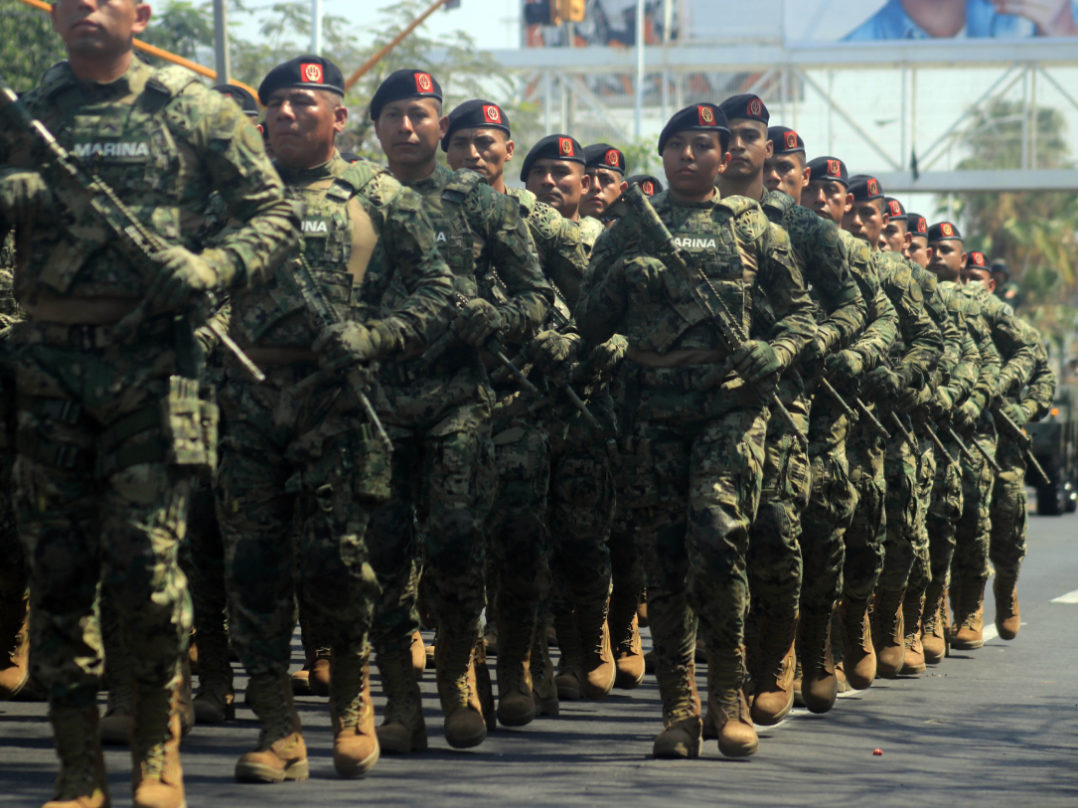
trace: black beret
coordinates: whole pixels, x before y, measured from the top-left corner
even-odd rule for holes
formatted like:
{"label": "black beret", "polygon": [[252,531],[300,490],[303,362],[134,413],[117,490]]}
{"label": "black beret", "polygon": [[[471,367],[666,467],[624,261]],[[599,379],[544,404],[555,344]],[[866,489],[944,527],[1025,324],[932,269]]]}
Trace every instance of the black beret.
{"label": "black beret", "polygon": [[237,85],[231,84],[223,84],[212,87],[212,89],[221,94],[232,98],[235,102],[249,118],[257,119],[259,112],[258,104],[254,96],[246,89]]}
{"label": "black beret", "polygon": [[928,228],[926,219],[919,213],[906,213],[907,231],[913,234],[927,236]]}
{"label": "black beret", "polygon": [[554,159],[585,164],[584,151],[581,145],[576,139],[564,134],[553,134],[544,137],[534,145],[525,158],[522,165],[520,179],[526,182],[531,168],[535,161],[539,159]]}
{"label": "black beret", "polygon": [[626,180],[629,186],[638,185],[646,196],[650,197],[664,190],[663,185],[660,180],[651,175],[643,174],[629,176]]}
{"label": "black beret", "polygon": [[990,271],[988,260],[983,252],[974,250],[969,252],[967,258],[967,269],[976,269]]}
{"label": "black beret", "polygon": [[877,179],[869,175],[860,174],[850,177],[848,186],[849,192],[854,198],[855,202],[871,201],[877,199],[883,199],[884,197]]}
{"label": "black beret", "polygon": [[267,104],[269,96],[278,89],[298,87],[308,89],[331,91],[343,96],[345,92],[343,73],[333,62],[323,57],[309,54],[296,57],[277,66],[268,73],[258,88],[259,99],[263,105]]}
{"label": "black beret", "polygon": [[905,218],[906,212],[901,203],[896,199],[892,197],[884,197],[885,210],[892,219],[901,218]]}
{"label": "black beret", "polygon": [[844,162],[836,158],[828,156],[822,156],[812,160],[807,164],[810,171],[810,180],[821,180],[825,179],[839,182],[849,188],[849,177],[847,168]]}
{"label": "black beret", "polygon": [[442,151],[447,151],[450,137],[454,132],[462,129],[481,128],[496,128],[510,134],[510,125],[508,117],[503,109],[496,103],[481,99],[472,99],[457,106],[448,115],[449,123],[447,132],[441,142]]}
{"label": "black beret", "polygon": [[675,113],[667,122],[660,134],[658,142],[658,153],[661,157],[666,141],[674,134],[683,131],[713,131],[719,134],[720,142],[724,149],[728,142],[730,133],[727,125],[727,119],[719,107],[710,103],[689,105]]}
{"label": "black beret", "polygon": [[991,270],[993,273],[998,272],[1002,273],[1009,278],[1010,276],[1007,262],[1004,259],[998,258],[991,261]]}
{"label": "black beret", "polygon": [[586,168],[605,168],[623,175],[626,169],[626,160],[623,152],[610,144],[600,142],[585,147],[584,152]]}
{"label": "black beret", "polygon": [[727,120],[746,119],[761,122],[766,125],[769,121],[769,113],[763,101],[756,94],[739,94],[724,100],[719,106],[725,115]]}
{"label": "black beret", "polygon": [[931,225],[927,231],[928,242],[934,242],[946,240],[962,240],[962,236],[959,230],[953,223],[945,221]]}
{"label": "black beret", "polygon": [[442,91],[438,83],[429,72],[416,69],[400,69],[392,73],[381,83],[371,99],[369,110],[371,120],[376,120],[386,104],[409,98],[436,98],[440,103],[443,99]]}
{"label": "black beret", "polygon": [[773,143],[773,155],[787,154],[805,151],[805,143],[795,130],[782,126],[773,126],[768,128],[768,139]]}

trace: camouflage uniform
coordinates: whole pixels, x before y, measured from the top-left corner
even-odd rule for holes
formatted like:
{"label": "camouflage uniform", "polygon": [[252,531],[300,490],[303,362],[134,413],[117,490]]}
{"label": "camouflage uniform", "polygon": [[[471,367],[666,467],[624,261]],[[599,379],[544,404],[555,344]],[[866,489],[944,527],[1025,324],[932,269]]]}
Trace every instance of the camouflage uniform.
{"label": "camouflage uniform", "polygon": [[[31,569],[33,668],[48,689],[54,721],[95,702],[103,664],[96,594],[112,598],[124,616],[122,627],[138,686],[132,752],[147,774],[164,764],[158,754],[168,736],[170,706],[190,628],[190,602],[176,552],[184,535],[192,473],[212,463],[216,411],[198,398],[198,376],[203,358],[190,321],[170,311],[142,319],[135,338],[118,339],[113,327],[124,311],[134,309],[146,290],[153,267],[134,265],[113,246],[113,234],[87,212],[58,238],[54,228],[18,230],[15,293],[29,318],[13,327],[10,340],[17,353],[16,515]],[[202,86],[193,74],[173,67],[156,71],[135,59],[121,77],[105,85],[77,81],[66,62],[53,67],[24,101],[68,149],[94,163],[94,171],[164,240],[198,251],[205,245],[196,242],[207,198],[218,188],[239,222],[209,254],[237,288],[258,281],[293,244],[296,220],[255,131],[236,106]],[[5,162],[28,166],[28,154],[10,153]]]}
{"label": "camouflage uniform", "polygon": [[[780,384],[780,397],[810,442],[808,451],[796,440],[785,420],[773,412],[769,421],[761,502],[750,530],[749,569],[754,607],[759,606],[767,619],[785,624],[798,613],[799,601],[812,613],[829,615],[839,592],[828,587],[836,581],[822,568],[834,556],[824,541],[835,536],[835,506],[827,494],[849,486],[843,442],[834,440],[836,419],[846,418],[836,404],[822,390],[812,397],[811,419],[809,409],[810,394],[804,392],[800,373],[790,370]],[[820,355],[846,346],[864,326],[865,302],[839,248],[838,229],[781,192],[765,191],[761,205],[767,217],[788,232],[794,253],[817,307],[817,341],[823,349]],[[781,640],[779,626],[765,627],[760,631],[763,641]],[[802,596],[802,562],[806,568],[807,598]],[[804,534],[802,512],[813,526]]]}
{"label": "camouflage uniform", "polygon": [[[768,413],[757,391],[721,367],[728,351],[710,325],[708,313],[684,290],[688,280],[653,257],[629,221],[623,218],[610,229],[593,254],[590,274],[576,311],[578,327],[587,340],[597,344],[619,331],[627,338],[625,409],[626,463],[637,463],[636,488],[627,489],[639,528],[648,536],[648,604],[666,726],[685,725],[698,739],[701,725],[692,677],[697,615],[707,650],[715,715],[742,724],[749,720],[743,699],[744,615],[748,602],[746,563],[749,523],[759,501]],[[787,235],[768,221],[756,203],[742,198],[683,205],[662,192],[651,200],[693,269],[706,273],[746,332],[754,331],[761,317],[770,317],[769,340],[784,367],[790,364],[814,333],[812,304],[795,264]]]}
{"label": "camouflage uniform", "polygon": [[[479,618],[484,606],[485,525],[494,492],[494,452],[490,437],[494,397],[486,371],[476,350],[458,341],[438,339],[439,355],[421,357],[382,368],[378,377],[384,394],[377,409],[395,443],[390,500],[375,510],[369,530],[372,561],[384,591],[375,615],[374,642],[380,658],[403,659],[418,626],[415,604],[416,566],[421,555],[425,587],[438,628],[437,659],[439,669],[463,675],[479,630]],[[465,298],[481,297],[495,304],[508,321],[503,340],[517,344],[532,333],[544,317],[551,295],[517,202],[494,192],[476,172],[437,167],[432,175],[409,184],[421,197],[436,234],[436,244],[452,270],[457,293]],[[412,678],[408,705],[419,695]],[[396,707],[387,704],[387,722]],[[417,546],[415,524],[422,547]]]}

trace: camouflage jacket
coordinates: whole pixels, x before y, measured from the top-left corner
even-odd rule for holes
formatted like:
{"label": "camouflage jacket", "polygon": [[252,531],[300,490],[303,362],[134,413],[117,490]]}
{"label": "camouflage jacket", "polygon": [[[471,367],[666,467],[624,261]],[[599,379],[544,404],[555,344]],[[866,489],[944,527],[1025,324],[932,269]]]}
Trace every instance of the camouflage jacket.
{"label": "camouflage jacket", "polygon": [[980,311],[992,340],[1001,357],[1001,367],[997,385],[993,396],[1006,395],[1027,382],[1033,372],[1037,339],[1034,332],[1022,329],[1010,306],[991,294],[983,283],[971,282],[964,285],[963,290],[980,304]]}
{"label": "camouflage jacket", "polygon": [[322,290],[342,318],[359,321],[377,330],[386,355],[398,358],[418,354],[444,323],[453,288],[451,272],[434,246],[434,233],[418,195],[405,188],[386,171],[368,162],[350,164],[337,154],[328,163],[308,170],[281,171],[289,196],[301,212],[302,237],[297,256],[292,257],[265,286],[233,294],[232,333],[241,344],[309,348],[318,335],[310,324],[304,303],[287,277],[301,254]]}
{"label": "camouflage jacket", "polygon": [[898,312],[899,338],[891,348],[892,368],[902,380],[902,385],[920,389],[927,383],[937,364],[942,345],[940,331],[926,312],[923,293],[908,267],[887,261],[881,251],[872,252],[879,274],[882,288]]}
{"label": "camouflage jacket", "polygon": [[550,206],[537,200],[534,194],[524,189],[509,189],[508,193],[519,201],[521,215],[526,221],[536,247],[541,267],[547,279],[560,294],[563,300],[559,308],[569,307],[561,313],[571,319],[571,308],[578,299],[588,263],[589,248],[585,243],[581,229]]}
{"label": "camouflage jacket", "polygon": [[867,244],[838,227],[838,245],[844,261],[850,270],[866,304],[865,327],[851,342],[850,347],[861,355],[866,371],[879,366],[889,352],[898,334],[898,314],[880,284],[879,275]]}
{"label": "camouflage jacket", "polygon": [[[815,334],[813,305],[793,257],[789,239],[784,230],[770,223],[756,202],[742,197],[715,198],[701,203],[680,203],[663,191],[650,201],[692,271],[706,276],[744,333],[755,333],[758,319],[766,316],[771,323],[766,336],[785,369]],[[597,344],[620,332],[627,339],[629,359],[692,364],[694,355],[720,355],[728,350],[705,308],[691,295],[690,282],[681,270],[663,265],[655,256],[663,249],[644,242],[631,218],[621,218],[610,228],[593,253],[581,299],[576,308],[577,326],[587,341]]]}
{"label": "camouflage jacket", "polygon": [[902,266],[908,268],[914,279],[922,289],[925,310],[934,324],[939,330],[942,343],[942,348],[933,378],[951,378],[960,359],[962,348],[962,338],[961,333],[939,291],[937,277],[920,265],[907,259],[895,252],[886,252],[882,254],[886,260],[899,261]]}
{"label": "camouflage jacket", "polygon": [[0,240],[0,329],[24,317],[14,297],[14,270],[15,262],[14,231],[8,231]]}
{"label": "camouflage jacket", "polygon": [[865,325],[866,303],[839,247],[838,228],[809,210],[795,203],[793,199],[784,193],[765,190],[761,205],[769,219],[783,228],[789,235],[794,254],[810,292],[820,309],[817,316],[817,339],[821,339],[828,348],[844,348]]}
{"label": "camouflage jacket", "polygon": [[589,256],[598,238],[605,232],[605,227],[601,221],[593,217],[582,217],[577,224],[585,247]]}
{"label": "camouflage jacket", "polygon": [[435,245],[453,271],[458,292],[468,298],[480,296],[497,306],[508,324],[503,337],[510,342],[518,343],[531,336],[543,321],[552,299],[552,292],[542,273],[534,244],[516,201],[495,191],[474,171],[464,169],[454,172],[438,164],[432,175],[407,185],[422,196],[426,213],[434,227]]}
{"label": "camouflage jacket", "polygon": [[[144,224],[170,244],[178,244],[197,252],[204,250],[206,204],[215,190],[219,192],[237,225],[210,247],[214,264],[231,268],[235,288],[262,281],[295,244],[296,218],[291,204],[284,197],[282,183],[267,158],[259,134],[235,104],[202,85],[192,72],[173,67],[156,70],[135,58],[123,76],[107,84],[79,81],[64,61],[45,73],[40,85],[22,99],[33,116],[41,120],[59,142],[106,182]],[[155,267],[134,265],[117,249],[109,229],[89,212],[71,211],[52,228],[37,224],[19,236],[14,294],[29,309],[40,296],[139,298],[144,294]],[[24,142],[0,144],[0,163],[33,168],[36,164]]]}
{"label": "camouflage jacket", "polygon": [[1056,375],[1050,366],[1048,353],[1035,328],[1024,321],[1018,320],[1021,326],[1030,332],[1030,336],[1036,340],[1035,361],[1033,372],[1019,398],[1018,403],[1026,412],[1030,420],[1039,420],[1049,413],[1054,402],[1057,382]]}
{"label": "camouflage jacket", "polygon": [[966,300],[967,308],[966,324],[976,344],[980,357],[977,380],[968,398],[983,409],[995,398],[1001,364],[1000,354],[991,336],[991,330],[982,312],[982,306],[979,300],[968,292],[966,287],[956,284],[957,292]]}
{"label": "camouflage jacket", "polygon": [[959,358],[949,375],[939,374],[939,378],[933,381],[948,388],[953,401],[960,402],[970,395],[977,384],[981,374],[981,355],[970,322],[970,308],[968,299],[962,293],[958,284],[950,281],[937,281],[936,287],[950,318],[958,329]]}

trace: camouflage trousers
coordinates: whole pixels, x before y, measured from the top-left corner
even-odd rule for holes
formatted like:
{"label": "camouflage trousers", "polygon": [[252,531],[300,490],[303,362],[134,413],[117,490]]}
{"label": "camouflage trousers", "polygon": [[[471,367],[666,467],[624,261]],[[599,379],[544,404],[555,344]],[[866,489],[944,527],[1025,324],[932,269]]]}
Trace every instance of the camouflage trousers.
{"label": "camouflage trousers", "polygon": [[957,524],[963,510],[962,464],[960,449],[952,439],[944,438],[944,445],[953,461],[938,455],[927,515],[927,526],[929,538],[930,571],[929,580],[945,587],[949,585],[950,568],[954,554]]}
{"label": "camouflage trousers", "polygon": [[222,411],[221,459],[216,485],[218,520],[223,538],[231,640],[248,673],[284,675],[289,666],[295,619],[295,594],[314,616],[336,654],[367,654],[374,601],[380,591],[369,561],[365,537],[372,510],[388,493],[389,458],[367,423],[359,402],[339,379],[325,377],[312,362],[268,367],[266,382],[254,385],[238,370],[230,371],[219,394]]}
{"label": "camouflage trousers", "polygon": [[0,493],[0,615],[21,614],[25,608],[25,602],[28,592],[28,577],[23,549],[16,526],[11,494],[11,468],[13,457],[6,453],[0,456],[0,474],[5,482]]}
{"label": "camouflage trousers", "polygon": [[[226,581],[224,545],[217,517],[214,490],[208,481],[203,481],[193,490],[188,525],[187,539],[181,553],[181,561],[188,579],[193,606],[195,638],[199,648],[199,661],[203,679],[211,672],[231,678],[231,667],[227,665],[228,657],[214,658],[210,649],[216,649],[218,654],[227,654],[228,636],[226,620],[228,604]],[[218,670],[210,671],[213,666],[219,666]]]}
{"label": "camouflage trousers", "polygon": [[179,662],[190,632],[191,610],[186,581],[176,557],[186,529],[190,484],[195,468],[208,462],[200,404],[194,379],[177,375],[178,367],[188,368],[191,355],[171,323],[156,323],[138,342],[114,340],[106,327],[66,326],[25,322],[12,326],[12,341],[19,353],[16,385],[18,418],[13,505],[30,572],[32,674],[44,686],[54,707],[80,707],[95,704],[104,662],[98,598],[109,598],[123,616],[119,629],[125,646],[132,651],[132,676],[142,692],[172,689],[179,681]]}
{"label": "camouflage trousers", "polygon": [[803,562],[803,577],[800,602],[802,611],[817,614],[829,613],[843,592],[844,538],[857,504],[857,492],[851,481],[846,446],[850,425],[848,417],[822,393],[818,393],[812,404],[809,432],[810,479],[811,483],[809,500],[801,518],[801,547]]}
{"label": "camouflage trousers", "polygon": [[489,542],[488,595],[497,615],[511,625],[533,626],[540,608],[550,593],[550,538],[546,519],[550,473],[549,433],[545,425],[536,423],[537,418],[516,417],[496,423],[493,432],[494,462],[497,479],[497,491],[487,524]]}
{"label": "camouflage trousers", "polygon": [[[749,530],[749,543],[747,560],[753,612],[777,619],[790,618],[798,611],[802,582],[801,514],[809,503],[811,488],[809,454],[783,417],[772,412],[767,427],[760,502]],[[791,381],[788,373],[779,385],[779,395],[803,436],[808,436],[810,425],[808,396],[802,391],[799,377]]]}
{"label": "camouflage trousers", "polygon": [[494,493],[494,449],[491,441],[490,402],[486,398],[452,407],[434,423],[423,423],[410,430],[390,426],[394,449],[389,499],[374,510],[368,531],[371,559],[382,592],[375,610],[373,639],[376,650],[405,652],[419,623],[417,604],[419,574],[422,570],[424,594],[439,625],[448,628],[457,636],[478,636],[480,616],[485,604],[485,529]]}
{"label": "camouflage trousers", "polygon": [[843,591],[845,596],[855,600],[867,600],[875,589],[883,564],[886,527],[885,502],[884,447],[880,438],[862,419],[851,427],[847,448],[851,482],[857,493],[857,503],[850,525],[845,534],[845,557],[843,569]]}
{"label": "camouflage trousers", "polygon": [[[921,470],[928,471],[918,454],[923,454],[920,444],[915,448],[899,434],[896,426],[885,450],[884,470],[885,474],[885,521],[884,560],[877,584],[880,590],[895,592],[905,589],[916,558],[927,556],[927,536],[923,531],[924,521],[921,494],[931,476],[921,478]],[[931,456],[931,445],[926,450]]]}
{"label": "camouflage trousers", "polygon": [[1027,516],[1025,483],[1026,461],[1021,447],[1010,438],[1000,437],[996,457],[1002,471],[997,474],[992,493],[990,516],[991,522],[989,556],[997,575],[1007,577],[1017,577],[1021,563],[1026,553],[1026,538]]}
{"label": "camouflage trousers", "polygon": [[[991,529],[991,496],[995,474],[978,451],[971,446],[973,457],[962,462],[963,509],[957,524],[955,538],[956,545],[952,566],[953,577],[960,579],[972,579],[987,578],[989,574],[989,549]],[[996,432],[990,424],[980,429],[965,442],[976,440],[990,453],[994,454],[996,446]]]}
{"label": "camouflage trousers", "polygon": [[912,557],[906,583],[906,591],[916,599],[925,592],[931,579],[930,540],[928,529],[928,514],[936,476],[937,467],[941,462],[945,464],[948,460],[939,457],[935,444],[930,438],[924,437],[927,427],[935,428],[931,424],[915,423],[916,434],[920,435],[918,454],[915,458],[917,475],[915,492],[916,506],[915,520],[912,526],[910,549]]}

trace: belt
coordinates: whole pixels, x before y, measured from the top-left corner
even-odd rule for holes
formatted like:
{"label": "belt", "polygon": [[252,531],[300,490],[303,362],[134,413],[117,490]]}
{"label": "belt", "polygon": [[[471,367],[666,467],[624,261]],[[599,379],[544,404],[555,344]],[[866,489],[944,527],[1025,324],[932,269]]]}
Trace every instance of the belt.
{"label": "belt", "polygon": [[[13,324],[12,329],[13,342],[19,344],[45,344],[83,350],[103,349],[119,344],[115,332],[115,324],[102,325],[68,324],[35,321],[31,319]],[[167,331],[173,324],[172,316],[152,318],[141,323],[138,330],[140,338]],[[130,345],[138,344],[132,339]]]}
{"label": "belt", "polygon": [[728,356],[727,351],[712,349],[688,349],[676,350],[665,353],[660,353],[649,351],[644,351],[630,347],[626,352],[626,358],[644,367],[657,369],[685,367],[714,364],[724,361]]}
{"label": "belt", "polygon": [[306,363],[317,363],[317,354],[308,348],[282,346],[278,347],[250,345],[252,346],[243,346],[243,350],[255,364],[276,365],[286,365]]}
{"label": "belt", "polygon": [[46,323],[73,326],[101,326],[114,325],[136,308],[141,300],[134,298],[115,298],[111,297],[91,298],[61,298],[47,295],[39,297],[31,303],[24,303],[23,307],[33,320]]}

